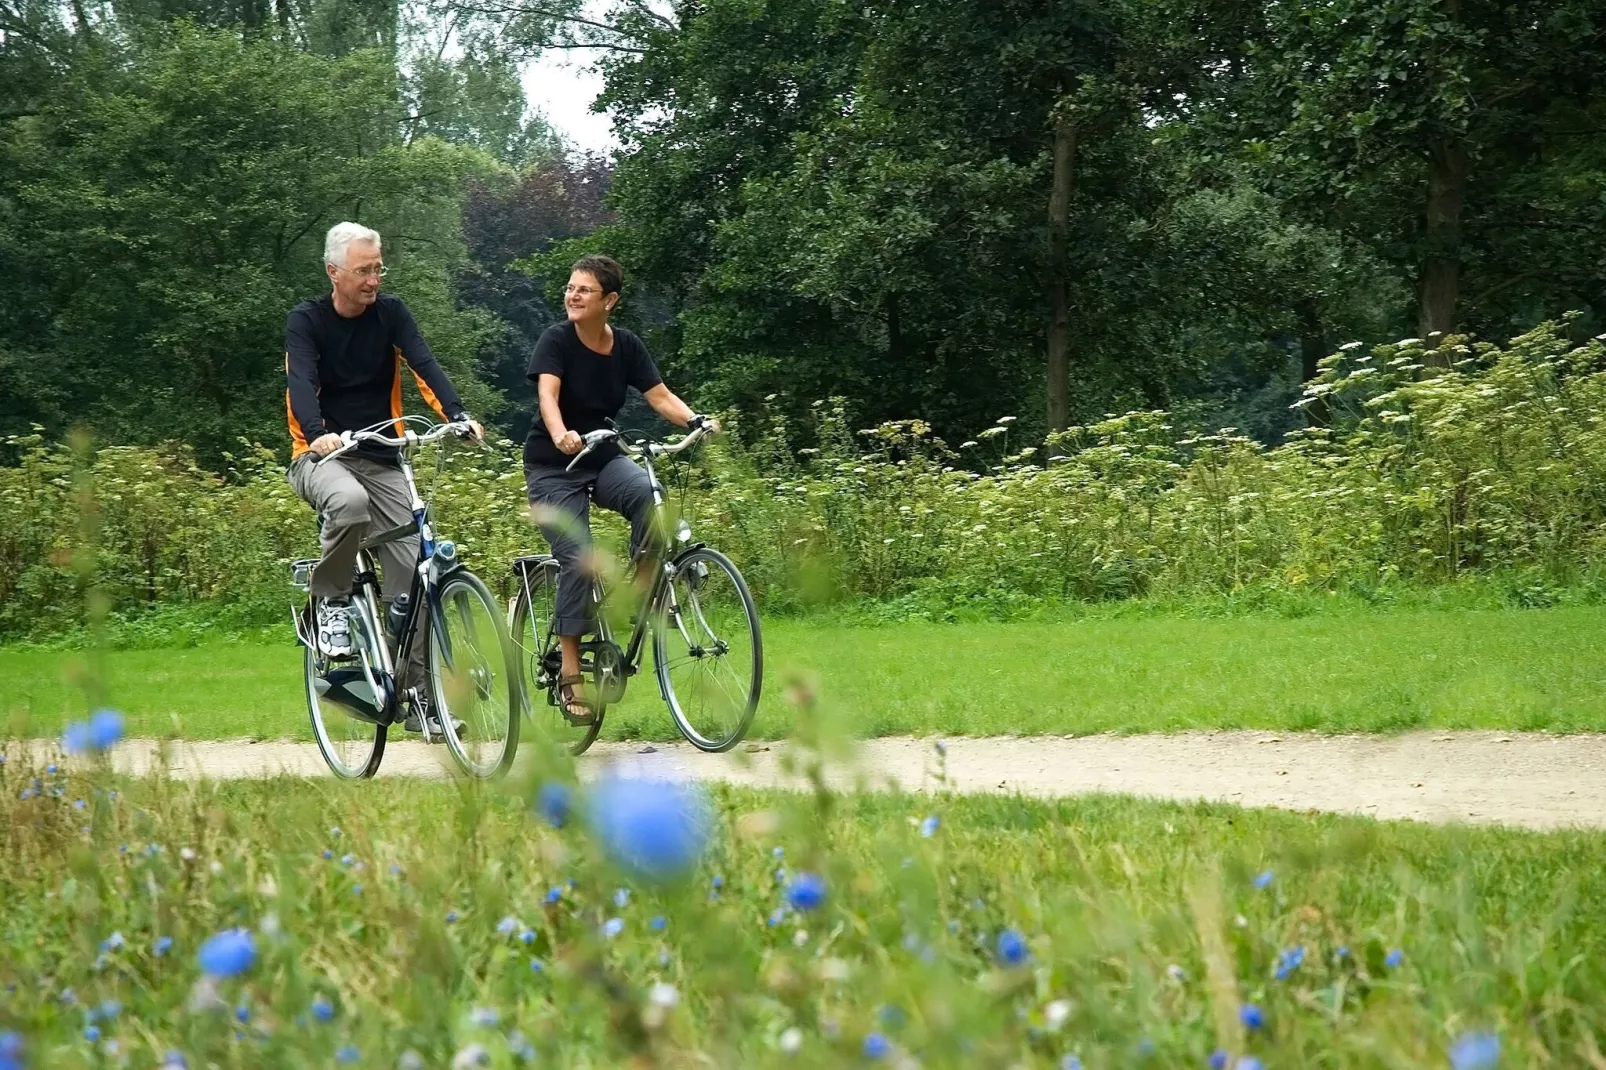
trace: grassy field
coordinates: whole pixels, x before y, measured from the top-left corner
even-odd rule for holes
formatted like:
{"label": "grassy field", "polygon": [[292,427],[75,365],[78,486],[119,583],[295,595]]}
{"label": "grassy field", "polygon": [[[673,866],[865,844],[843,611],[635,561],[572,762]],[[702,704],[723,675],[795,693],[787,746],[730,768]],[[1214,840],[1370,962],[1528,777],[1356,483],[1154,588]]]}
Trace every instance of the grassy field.
{"label": "grassy field", "polygon": [[[1522,610],[1362,611],[1305,617],[1247,616],[1212,619],[1154,617],[956,625],[911,623],[854,628],[797,620],[771,621],[766,630],[768,685],[754,736],[787,735],[792,717],[780,696],[787,673],[813,678],[825,700],[850,710],[861,733],[1024,734],[1161,731],[1201,727],[1378,732],[1425,726],[1570,731],[1606,729],[1606,607]],[[137,735],[181,731],[188,738],[309,738],[301,687],[299,648],[281,638],[249,642],[216,641],[185,648],[110,651],[104,665],[111,693]],[[49,734],[84,706],[74,667],[83,655],[35,648],[0,649],[0,714],[31,732]],[[610,712],[604,738],[672,739],[674,731],[649,672],[634,681],[624,703]]]}
{"label": "grassy field", "polygon": [[[1007,798],[832,797],[716,791],[707,851],[677,881],[631,882],[602,858],[583,818],[584,799],[561,832],[536,820],[523,787],[405,784],[120,782],[21,769],[0,765],[0,826],[4,831],[0,1029],[19,1033],[35,1067],[151,1066],[172,1048],[210,1067],[330,1065],[332,1057],[370,1067],[515,1065],[704,1067],[903,1065],[1057,1067],[1202,1066],[1216,1047],[1275,1067],[1442,1067],[1452,1046],[1477,1033],[1499,1037],[1505,1067],[1599,1064],[1606,979],[1606,837],[1440,828],[1096,797],[1043,805]],[[198,986],[197,950],[213,932],[236,926],[252,930],[259,957],[241,976]],[[803,871],[824,878],[822,906],[785,910],[786,890]]]}

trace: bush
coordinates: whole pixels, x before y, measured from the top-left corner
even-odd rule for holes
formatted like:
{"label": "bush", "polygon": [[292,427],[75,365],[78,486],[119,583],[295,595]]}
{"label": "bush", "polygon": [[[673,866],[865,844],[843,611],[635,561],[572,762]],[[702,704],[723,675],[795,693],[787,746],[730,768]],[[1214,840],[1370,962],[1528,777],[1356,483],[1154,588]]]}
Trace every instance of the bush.
{"label": "bush", "polygon": [[[1011,418],[953,450],[916,419],[854,432],[839,400],[815,403],[812,449],[793,450],[791,430],[779,419],[715,442],[697,464],[664,471],[674,508],[740,564],[768,613],[829,604],[875,602],[878,616],[1006,616],[1057,603],[1223,596],[1247,602],[1306,591],[1340,591],[1386,602],[1390,590],[1490,576],[1519,605],[1553,605],[1597,560],[1606,487],[1606,347],[1597,340],[1575,347],[1553,323],[1500,346],[1454,339],[1432,354],[1417,340],[1333,354],[1300,403],[1321,409],[1327,424],[1295,433],[1272,449],[1228,429],[1204,436],[1177,432],[1164,412],[1130,412],[1010,451]],[[118,613],[137,613],[164,603],[227,602],[233,621],[270,624],[286,614],[288,560],[317,552],[311,514],[293,495],[271,450],[251,447],[224,476],[199,469],[186,448],[103,448],[79,466],[69,448],[32,437],[7,440],[21,461],[0,471],[0,638],[48,635],[81,620],[83,602],[71,555],[85,528],[74,479],[93,491],[101,537],[93,574]],[[517,447],[503,440],[487,453],[458,449],[436,477],[426,459],[419,473],[441,534],[458,540],[473,568],[506,592],[507,559],[545,546],[528,521]],[[596,516],[601,539],[618,549],[624,528],[610,513]]]}

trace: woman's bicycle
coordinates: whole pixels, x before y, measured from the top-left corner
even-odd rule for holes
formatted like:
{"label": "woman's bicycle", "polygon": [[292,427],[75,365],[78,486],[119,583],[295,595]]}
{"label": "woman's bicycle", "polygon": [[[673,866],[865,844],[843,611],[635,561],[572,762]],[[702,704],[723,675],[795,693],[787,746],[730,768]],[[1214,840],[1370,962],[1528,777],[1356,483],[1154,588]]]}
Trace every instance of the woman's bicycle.
{"label": "woman's bicycle", "polygon": [[[389,727],[413,711],[428,742],[435,719],[455,762],[469,775],[480,779],[501,775],[511,765],[516,749],[524,700],[516,658],[496,596],[460,562],[453,542],[437,540],[414,480],[411,457],[420,448],[450,435],[471,434],[468,424],[436,424],[422,417],[403,417],[404,424],[421,423],[429,429],[419,433],[408,427],[395,437],[369,429],[341,434],[344,445],[313,464],[327,464],[364,441],[399,448],[400,466],[410,493],[413,521],[364,539],[358,557],[349,617],[355,651],[351,658],[330,659],[317,648],[316,599],[311,594],[294,618],[298,639],[305,648],[305,687],[310,717],[318,747],[335,775],[349,779],[372,777],[382,762]],[[419,553],[410,591],[384,612],[372,548],[418,533]],[[417,644],[427,644],[426,679],[404,689],[397,666],[406,666]],[[317,558],[292,561],[292,583],[305,592]],[[373,427],[394,426],[389,419]]]}
{"label": "woman's bicycle", "polygon": [[762,687],[763,657],[759,620],[751,594],[737,567],[724,554],[693,540],[690,526],[682,517],[669,532],[663,488],[652,465],[653,458],[671,456],[689,448],[707,433],[698,428],[673,445],[661,444],[644,432],[609,428],[583,435],[584,446],[569,468],[604,442],[617,439],[644,464],[655,495],[652,534],[634,554],[631,581],[647,561],[656,571],[633,620],[627,647],[619,647],[605,614],[607,591],[600,577],[592,580],[596,633],[581,643],[582,671],[590,680],[594,717],[578,725],[565,714],[559,693],[561,652],[551,626],[555,611],[559,563],[548,554],[521,556],[512,564],[518,589],[508,616],[524,679],[546,694],[551,735],[577,756],[589,747],[600,731],[606,707],[622,700],[628,679],[639,671],[647,633],[651,631],[658,688],[680,732],[697,748],[712,752],[726,751],[742,740],[756,711]]}

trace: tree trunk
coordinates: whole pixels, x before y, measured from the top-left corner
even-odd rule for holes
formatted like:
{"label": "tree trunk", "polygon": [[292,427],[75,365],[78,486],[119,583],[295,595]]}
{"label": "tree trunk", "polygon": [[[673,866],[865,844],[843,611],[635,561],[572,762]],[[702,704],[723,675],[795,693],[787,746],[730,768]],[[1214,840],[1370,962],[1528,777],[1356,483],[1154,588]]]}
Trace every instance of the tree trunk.
{"label": "tree trunk", "polygon": [[1429,191],[1426,218],[1426,242],[1418,285],[1419,299],[1419,335],[1432,343],[1434,333],[1445,335],[1455,331],[1460,263],[1461,214],[1470,173],[1470,159],[1464,144],[1450,138],[1439,138],[1430,146],[1428,174]]}
{"label": "tree trunk", "polygon": [[1059,117],[1054,128],[1052,185],[1049,207],[1049,250],[1048,279],[1050,318],[1047,336],[1047,421],[1050,432],[1064,430],[1069,424],[1070,312],[1069,305],[1069,216],[1073,187],[1076,146],[1076,128],[1070,117]]}
{"label": "tree trunk", "polygon": [[[1306,297],[1297,304],[1295,311],[1299,333],[1302,364],[1301,373],[1301,383],[1306,383],[1314,379],[1319,373],[1318,363],[1328,354],[1328,346],[1321,320],[1319,304],[1314,297]],[[1303,408],[1310,426],[1325,425],[1328,421],[1328,410],[1324,399],[1317,398]]]}

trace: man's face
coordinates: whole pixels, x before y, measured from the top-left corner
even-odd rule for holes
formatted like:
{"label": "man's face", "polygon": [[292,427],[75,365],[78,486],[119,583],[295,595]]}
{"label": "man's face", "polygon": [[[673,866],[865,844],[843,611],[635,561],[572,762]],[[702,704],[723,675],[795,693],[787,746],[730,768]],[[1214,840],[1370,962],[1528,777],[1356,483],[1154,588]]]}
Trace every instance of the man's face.
{"label": "man's face", "polygon": [[380,272],[383,266],[380,249],[371,242],[354,241],[347,248],[344,266],[326,265],[334,289],[344,303],[367,307],[376,301],[380,286]]}

